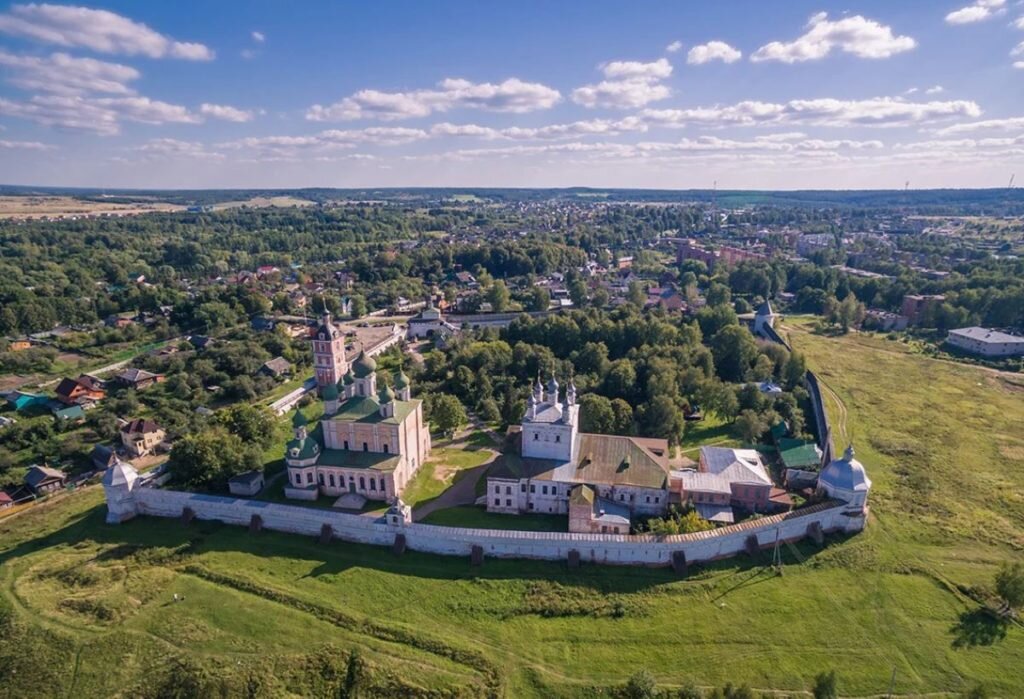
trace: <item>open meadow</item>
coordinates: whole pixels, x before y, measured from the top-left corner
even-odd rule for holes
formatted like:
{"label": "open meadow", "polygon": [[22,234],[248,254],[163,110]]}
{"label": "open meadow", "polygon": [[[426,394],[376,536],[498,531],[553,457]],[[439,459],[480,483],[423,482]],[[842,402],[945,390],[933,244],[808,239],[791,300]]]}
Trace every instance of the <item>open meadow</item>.
{"label": "open meadow", "polygon": [[1024,697],[1024,628],[992,625],[976,601],[1001,562],[1023,556],[1024,527],[1024,378],[928,359],[881,337],[853,334],[836,338],[814,335],[808,322],[796,320],[781,328],[828,387],[837,448],[848,434],[874,482],[869,527],[859,536],[784,548],[784,575],[769,570],[771,552],[696,569],[682,580],[667,570],[586,566],[574,572],[559,564],[488,560],[476,570],[467,561],[343,543],[319,544],[311,538],[213,524],[142,518],[118,527],[104,525],[102,495],[96,487],[0,522],[0,681],[11,696],[36,696],[35,687],[46,686],[65,696],[157,696],[175,686],[194,696],[338,696],[353,676],[370,696],[441,696],[578,697],[608,694],[638,668],[648,668],[662,685],[744,683],[760,689],[807,691],[816,673],[835,669],[842,697],[885,696],[894,670],[897,696],[955,696],[984,679],[996,697]]}

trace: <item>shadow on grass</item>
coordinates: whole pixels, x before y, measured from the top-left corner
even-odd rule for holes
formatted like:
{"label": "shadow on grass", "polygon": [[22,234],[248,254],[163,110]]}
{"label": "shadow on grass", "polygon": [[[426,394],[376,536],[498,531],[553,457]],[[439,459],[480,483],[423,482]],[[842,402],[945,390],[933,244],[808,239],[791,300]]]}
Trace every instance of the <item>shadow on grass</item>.
{"label": "shadow on grass", "polygon": [[958,621],[951,629],[953,637],[952,648],[970,648],[980,646],[990,646],[1002,640],[1006,637],[1009,624],[1008,620],[999,617],[987,608],[981,608],[961,614]]}

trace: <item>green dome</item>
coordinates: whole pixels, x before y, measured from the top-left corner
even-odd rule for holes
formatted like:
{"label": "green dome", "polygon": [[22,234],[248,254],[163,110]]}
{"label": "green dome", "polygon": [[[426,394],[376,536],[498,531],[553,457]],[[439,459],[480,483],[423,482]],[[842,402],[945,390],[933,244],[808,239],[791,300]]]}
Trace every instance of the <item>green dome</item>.
{"label": "green dome", "polygon": [[306,426],[308,423],[308,421],[304,414],[300,410],[296,410],[294,417],[293,415],[292,425],[296,428]]}
{"label": "green dome", "polygon": [[333,383],[331,383],[323,387],[322,391],[322,395],[323,399],[328,401],[335,400],[338,398],[339,393],[337,385]]}
{"label": "green dome", "polygon": [[376,361],[371,357],[367,356],[363,350],[355,361],[352,366],[352,370],[357,378],[365,378],[374,373],[377,367]]}
{"label": "green dome", "polygon": [[395,394],[393,390],[389,387],[386,386],[378,391],[378,399],[381,404],[391,403],[395,398]]}
{"label": "green dome", "polygon": [[350,385],[354,383],[354,376],[352,372],[351,367],[348,372],[344,375],[342,380],[344,383],[344,385]]}
{"label": "green dome", "polygon": [[394,384],[396,388],[401,389],[408,388],[410,384],[410,381],[408,376],[404,374],[404,372],[400,370],[395,377]]}

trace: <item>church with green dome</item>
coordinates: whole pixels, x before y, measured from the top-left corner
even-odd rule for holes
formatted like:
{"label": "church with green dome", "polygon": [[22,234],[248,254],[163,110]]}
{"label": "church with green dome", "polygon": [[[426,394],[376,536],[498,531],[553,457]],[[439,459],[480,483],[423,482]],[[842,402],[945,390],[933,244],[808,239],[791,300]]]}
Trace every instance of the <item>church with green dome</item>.
{"label": "church with green dome", "polygon": [[[325,413],[315,425],[309,425],[301,412],[296,412],[293,422],[294,435],[285,448],[288,482],[285,489],[286,497],[312,501],[322,495],[339,499],[339,504],[346,507],[357,506],[366,500],[395,501],[428,456],[431,448],[430,434],[423,416],[422,401],[411,397],[410,379],[401,370],[391,378],[391,385],[378,385],[377,363],[373,358],[362,351],[351,363],[320,362],[326,370],[316,374]],[[314,335],[314,353],[330,354],[333,347],[319,338],[331,339],[329,328]]]}

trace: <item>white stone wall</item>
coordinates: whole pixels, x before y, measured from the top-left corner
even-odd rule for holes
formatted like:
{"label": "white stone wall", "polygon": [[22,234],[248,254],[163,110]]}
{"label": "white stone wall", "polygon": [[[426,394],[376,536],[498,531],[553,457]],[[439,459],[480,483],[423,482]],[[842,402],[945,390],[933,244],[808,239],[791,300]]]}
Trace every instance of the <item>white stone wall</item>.
{"label": "white stone wall", "polygon": [[744,551],[749,537],[755,536],[760,547],[772,546],[777,538],[781,541],[798,540],[807,535],[810,524],[817,523],[824,532],[840,531],[853,532],[863,530],[865,517],[844,515],[844,505],[832,502],[711,531],[672,536],[580,534],[453,528],[422,524],[390,525],[380,519],[304,507],[140,487],[133,492],[138,514],[178,518],[185,507],[191,508],[197,518],[247,526],[253,514],[261,516],[264,528],[318,537],[324,524],[330,524],[336,538],[353,542],[390,546],[398,532],[404,533],[408,549],[434,554],[469,556],[474,545],[481,546],[486,557],[565,560],[572,549],[578,551],[582,560],[610,564],[635,565],[670,565],[673,552],[684,552],[688,563],[728,557]]}
{"label": "white stone wall", "polygon": [[574,441],[577,433],[573,425],[562,423],[540,423],[525,421],[522,424],[522,444],[521,453],[524,458],[550,459],[565,462],[573,461]]}

